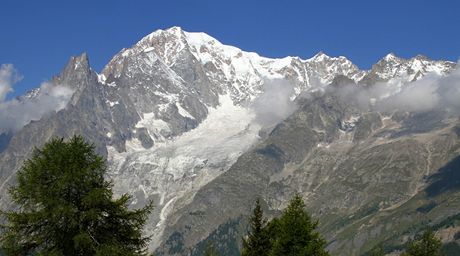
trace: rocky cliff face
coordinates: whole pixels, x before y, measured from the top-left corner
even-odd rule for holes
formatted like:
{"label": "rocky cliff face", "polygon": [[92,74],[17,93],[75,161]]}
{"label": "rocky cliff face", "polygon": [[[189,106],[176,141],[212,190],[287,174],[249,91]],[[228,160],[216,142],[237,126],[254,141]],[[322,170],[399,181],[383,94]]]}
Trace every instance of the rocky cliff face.
{"label": "rocky cliff face", "polygon": [[[241,227],[255,197],[262,197],[273,214],[284,207],[288,198],[297,190],[302,193],[315,216],[319,216],[331,244],[331,250],[346,249],[355,254],[367,246],[368,240],[359,237],[358,242],[344,235],[346,230],[365,218],[400,209],[428,186],[428,178],[457,154],[458,120],[440,110],[417,113],[376,109],[373,103],[367,108],[343,95],[338,88],[351,87],[372,89],[386,83],[395,88],[391,93],[396,93],[407,84],[429,75],[444,76],[455,68],[454,62],[433,61],[421,56],[406,60],[390,54],[373,66],[371,70],[361,70],[344,57],[330,57],[321,52],[306,61],[297,57],[270,59],[226,45],[203,33],[190,33],[175,27],[167,30],[159,30],[145,37],[130,48],[119,51],[99,75],[91,69],[86,54],[72,58],[62,72],[50,82],[52,86],[66,85],[73,93],[65,108],[31,122],[17,132],[0,134],[0,205],[7,208],[8,200],[5,191],[14,181],[14,175],[24,159],[29,156],[33,146],[40,146],[53,136],[68,137],[74,134],[83,134],[109,161],[109,178],[114,180],[116,194],[128,192],[134,195],[132,207],[142,206],[148,200],[153,200],[156,206],[145,231],[154,236],[150,248],[165,254],[185,254],[209,236],[218,239],[216,232],[222,237],[237,230],[229,227]],[[35,90],[20,100],[27,101],[45,92]]]}

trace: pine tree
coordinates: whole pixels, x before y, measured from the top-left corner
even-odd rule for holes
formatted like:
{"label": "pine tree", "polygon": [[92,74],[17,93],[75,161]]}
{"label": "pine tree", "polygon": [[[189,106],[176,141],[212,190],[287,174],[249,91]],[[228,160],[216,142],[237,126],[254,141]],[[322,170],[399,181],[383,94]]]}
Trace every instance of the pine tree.
{"label": "pine tree", "polygon": [[423,233],[421,237],[410,242],[405,252],[400,256],[439,256],[443,255],[441,250],[442,244],[440,240],[436,238],[434,234],[431,230],[428,230]]}
{"label": "pine tree", "polygon": [[217,256],[219,255],[212,242],[208,242],[205,249],[204,254],[204,256]]}
{"label": "pine tree", "polygon": [[329,255],[325,250],[326,242],[315,229],[317,228],[318,222],[311,219],[310,215],[306,212],[304,203],[300,195],[296,194],[290,202],[289,206],[285,209],[281,217],[277,220],[277,224],[271,229],[275,230],[276,234],[272,249],[269,255],[274,256],[322,256]]}
{"label": "pine tree", "polygon": [[263,212],[260,204],[260,200],[257,198],[253,214],[250,219],[250,230],[246,238],[243,238],[243,243],[242,256],[267,256],[271,248],[270,238],[268,232],[265,228],[267,221],[263,216]]}
{"label": "pine tree", "polygon": [[385,254],[385,253],[382,247],[380,246],[376,247],[375,247],[369,252],[369,256],[384,256]]}
{"label": "pine tree", "polygon": [[86,143],[82,137],[75,136],[66,142],[62,139],[54,139],[49,142],[41,149],[35,149],[32,157],[25,162],[17,174],[17,185],[10,189],[12,200],[18,207],[18,211],[2,212],[8,223],[3,227],[4,235],[1,239],[1,246],[7,255],[64,255],[68,256],[79,255],[145,255],[145,247],[149,239],[142,235],[142,229],[152,208],[150,204],[142,209],[130,210],[126,207],[131,197],[126,194],[117,199],[113,199],[112,184],[104,179],[106,171],[106,164],[102,157],[95,153],[94,146]]}

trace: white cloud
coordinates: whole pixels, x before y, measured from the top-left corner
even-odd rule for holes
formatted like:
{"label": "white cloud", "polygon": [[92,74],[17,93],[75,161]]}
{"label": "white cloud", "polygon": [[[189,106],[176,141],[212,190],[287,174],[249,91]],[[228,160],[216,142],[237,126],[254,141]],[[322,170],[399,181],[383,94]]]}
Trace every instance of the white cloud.
{"label": "white cloud", "polygon": [[63,109],[67,104],[73,93],[72,89],[63,85],[58,85],[47,82],[41,84],[38,94],[30,98],[23,97],[22,99],[13,99],[5,101],[6,95],[13,90],[12,88],[13,84],[22,78],[16,70],[11,64],[2,64],[0,70],[0,133],[8,131],[17,131],[33,120],[39,120],[46,114]]}
{"label": "white cloud", "polygon": [[264,83],[264,93],[255,100],[251,106],[251,109],[255,112],[256,116],[256,122],[263,126],[270,126],[275,124],[281,121],[294,112],[296,108],[296,106],[294,102],[290,100],[290,97],[294,95],[294,86],[285,80],[279,79],[268,80],[268,78]]}
{"label": "white cloud", "polygon": [[348,101],[352,101],[356,103],[365,110],[372,109],[380,111],[388,111],[399,110],[417,112],[427,111],[437,109],[444,109],[449,111],[453,114],[460,114],[460,61],[455,69],[447,75],[443,76],[433,73],[427,75],[419,80],[405,84],[402,84],[403,79],[396,79],[386,82],[381,82],[369,87],[364,87],[356,85],[352,85],[340,86],[337,90],[342,97]]}
{"label": "white cloud", "polygon": [[7,94],[13,91],[13,86],[14,84],[22,79],[22,77],[17,71],[12,64],[2,64],[0,67],[0,102],[3,102],[5,99]]}

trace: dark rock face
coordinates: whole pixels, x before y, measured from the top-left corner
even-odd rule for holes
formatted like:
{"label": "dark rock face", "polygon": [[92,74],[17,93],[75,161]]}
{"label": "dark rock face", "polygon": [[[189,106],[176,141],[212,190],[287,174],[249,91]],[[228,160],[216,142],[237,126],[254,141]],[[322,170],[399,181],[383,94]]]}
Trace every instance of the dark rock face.
{"label": "dark rock face", "polygon": [[0,134],[0,153],[1,153],[7,148],[12,136],[12,133],[10,132],[7,132]]}
{"label": "dark rock face", "polygon": [[379,128],[383,125],[379,113],[366,113],[361,116],[356,125],[355,131],[353,135],[353,139],[354,141],[358,141],[366,139],[372,134],[372,132]]}

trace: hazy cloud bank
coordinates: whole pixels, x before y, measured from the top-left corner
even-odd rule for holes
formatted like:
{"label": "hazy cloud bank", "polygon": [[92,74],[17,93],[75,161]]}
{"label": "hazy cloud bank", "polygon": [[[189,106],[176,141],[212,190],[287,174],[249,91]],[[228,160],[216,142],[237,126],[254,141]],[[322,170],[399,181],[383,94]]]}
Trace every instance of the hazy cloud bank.
{"label": "hazy cloud bank", "polygon": [[420,112],[438,109],[444,109],[456,115],[460,113],[460,64],[457,64],[457,68],[447,75],[443,76],[432,73],[416,81],[403,84],[404,79],[395,79],[382,83],[378,83],[369,87],[364,87],[357,85],[351,85],[339,86],[335,89],[346,101],[352,101],[365,110],[387,111],[400,110],[412,112]]}
{"label": "hazy cloud bank", "polygon": [[295,103],[290,99],[294,94],[294,86],[286,80],[278,79],[264,81],[264,92],[250,105],[251,109],[255,112],[256,116],[256,122],[263,126],[269,126],[274,125],[278,123],[283,120],[295,111],[297,107]]}
{"label": "hazy cloud bank", "polygon": [[6,95],[10,92],[12,92],[14,83],[18,82],[22,77],[16,70],[12,64],[2,64],[0,70],[0,132],[12,131],[14,132],[19,130],[31,121],[40,119],[46,114],[63,109],[67,104],[73,94],[73,90],[68,87],[61,85],[57,85],[47,82],[42,83],[36,94],[31,94],[30,97],[25,97],[17,98],[5,101]]}
{"label": "hazy cloud bank", "polygon": [[[379,82],[371,86],[365,86],[353,84],[332,86],[323,85],[318,81],[307,91],[301,93],[298,97],[306,97],[331,92],[337,93],[343,100],[354,103],[364,111],[378,111],[382,112],[386,111],[391,112],[397,110],[412,112],[421,112],[433,110],[445,110],[454,115],[460,115],[460,61],[454,70],[446,75],[440,75],[433,73],[428,74],[424,77],[416,81],[411,82],[407,82],[407,78],[396,78],[386,82]],[[256,122],[263,126],[269,126],[274,125],[286,118],[297,109],[297,104],[291,99],[294,94],[294,85],[284,79],[264,80],[264,92],[251,104],[251,108],[256,114]]]}
{"label": "hazy cloud bank", "polygon": [[0,67],[0,103],[4,101],[8,93],[13,91],[13,85],[22,79],[22,77],[17,71],[12,64],[2,64]]}

